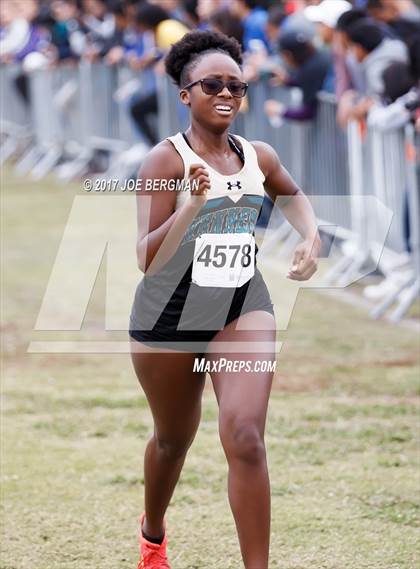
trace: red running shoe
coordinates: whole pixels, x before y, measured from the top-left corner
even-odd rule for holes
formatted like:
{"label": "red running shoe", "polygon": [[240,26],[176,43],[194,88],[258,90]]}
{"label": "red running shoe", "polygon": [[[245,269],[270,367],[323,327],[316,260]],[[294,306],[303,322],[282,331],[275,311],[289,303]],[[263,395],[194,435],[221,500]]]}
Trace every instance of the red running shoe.
{"label": "red running shoe", "polygon": [[140,560],[137,569],[170,569],[168,562],[166,551],[167,540],[166,531],[166,526],[165,529],[165,533],[164,538],[161,544],[155,544],[148,541],[143,537],[142,528],[145,516],[145,511],[140,518],[140,533],[139,537],[140,551]]}

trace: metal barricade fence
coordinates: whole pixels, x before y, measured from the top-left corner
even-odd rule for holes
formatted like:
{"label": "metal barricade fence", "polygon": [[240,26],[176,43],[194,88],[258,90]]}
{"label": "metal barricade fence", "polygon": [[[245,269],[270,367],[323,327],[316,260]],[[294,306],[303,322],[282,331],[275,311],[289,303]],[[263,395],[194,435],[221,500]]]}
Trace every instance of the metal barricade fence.
{"label": "metal barricade fence", "polygon": [[10,158],[19,146],[21,140],[26,138],[30,135],[31,119],[29,106],[27,105],[17,87],[17,81],[21,71],[19,66],[15,65],[0,65],[0,164]]}
{"label": "metal barricade fence", "polygon": [[369,238],[371,227],[377,224],[378,216],[375,208],[369,200],[369,195],[373,196],[373,173],[370,167],[371,161],[371,153],[370,135],[366,137],[366,132],[363,124],[356,121],[350,121],[347,127],[347,135],[348,151],[347,155],[348,165],[348,186],[350,199],[347,204],[347,211],[349,216],[351,233],[339,260],[328,272],[325,278],[326,284],[334,284],[345,287],[362,276],[361,269],[370,263],[373,271],[375,265],[372,260],[372,250]]}
{"label": "metal barricade fence", "polygon": [[[68,108],[75,103],[70,99],[75,98],[78,84],[77,79],[77,67],[71,68],[60,67],[55,69],[33,71],[28,76],[30,91],[30,97],[35,141],[39,148],[47,149],[53,146],[62,146],[67,140],[78,139],[81,144],[82,140],[77,129],[73,129],[72,124],[79,122],[77,116],[72,120],[67,116]],[[77,102],[74,108],[77,110]]]}
{"label": "metal barricade fence", "polygon": [[117,69],[113,66],[108,66],[103,63],[90,63],[83,60],[79,65],[79,78],[80,102],[83,136],[85,143],[88,147],[112,149],[114,142],[119,143],[118,107],[113,97],[113,93],[117,90],[118,82]]}
{"label": "metal barricade fence", "polygon": [[286,121],[278,128],[273,128],[264,112],[264,104],[267,99],[274,99],[289,106],[296,97],[299,91],[288,89],[280,89],[271,87],[268,81],[261,81],[250,85],[248,98],[249,102],[249,109],[243,116],[243,136],[249,140],[261,139],[275,147],[279,155],[284,166],[295,176],[298,170],[297,159],[293,152],[293,142],[296,142],[296,135],[297,131],[293,129],[293,124]]}
{"label": "metal barricade fence", "polygon": [[115,97],[116,91],[126,82],[133,79],[133,74],[124,68],[111,67],[101,63],[92,64],[84,61],[77,65],[64,65],[51,69],[33,71],[27,75],[30,90],[31,118],[34,135],[34,146],[18,164],[18,169],[22,174],[31,170],[33,178],[40,178],[47,174],[63,157],[69,160],[69,171],[73,175],[82,170],[93,156],[95,150],[104,150],[117,153],[129,148],[135,143],[136,138],[128,116],[128,110],[118,103]]}
{"label": "metal barricade fence", "polygon": [[[408,206],[407,193],[408,189],[405,148],[406,139],[404,127],[392,130],[383,131],[372,128],[360,132],[365,134],[359,134],[363,152],[362,173],[363,195],[372,195],[387,208],[392,216],[391,223],[379,215],[374,216],[370,215],[369,223],[364,223],[365,229],[364,240],[373,246],[383,247],[392,253],[399,254],[406,253],[408,249],[406,219],[406,210]],[[387,235],[384,243],[383,234]]]}
{"label": "metal barricade fence", "polygon": [[[393,212],[393,220],[385,243],[386,249],[398,256],[407,250],[405,211],[407,202],[412,226],[418,224],[418,211],[413,212],[413,178],[405,154],[407,133],[402,130],[384,133],[370,129],[364,135],[357,124],[351,124],[347,133],[338,127],[336,121],[336,104],[332,96],[320,92],[317,116],[312,122],[286,121],[278,128],[272,127],[263,110],[265,101],[271,97],[290,106],[296,99],[296,90],[273,87],[265,80],[250,84],[246,103],[232,126],[232,131],[250,140],[257,139],[266,141],[276,149],[282,162],[306,194],[312,196],[320,223],[335,227],[335,233],[343,239],[351,237],[356,244],[356,254],[332,269],[330,281],[345,285],[357,276],[359,269],[367,261],[371,247],[380,246],[385,223],[378,214],[365,211],[359,200],[350,201],[351,207],[343,207],[341,196],[375,196]],[[85,153],[85,162],[97,148],[116,154],[134,145],[137,139],[129,112],[131,97],[156,90],[158,101],[157,131],[160,139],[186,128],[189,120],[189,109],[180,103],[178,90],[167,77],[136,73],[125,67],[114,67],[101,63],[92,64],[84,61],[77,65],[36,71],[29,74],[31,114],[16,93],[15,80],[19,69],[7,65],[0,68],[2,104],[0,125],[24,126],[30,117],[37,151],[47,154],[31,165],[39,177],[48,172],[71,145]],[[124,98],[116,95],[130,82],[134,82],[134,90]],[[324,196],[330,199],[315,199]],[[144,152],[139,154],[140,161]]]}
{"label": "metal barricade fence", "polygon": [[21,71],[19,66],[15,65],[0,65],[0,133],[12,131],[17,128],[22,127],[26,128],[30,123],[30,110],[23,99],[17,88],[16,81]]}
{"label": "metal barricade fence", "polygon": [[179,98],[178,89],[166,75],[160,75],[157,79],[157,84],[158,106],[159,111],[158,116],[158,135],[160,140],[175,133],[187,129],[189,118],[189,111],[187,107],[180,102]]}
{"label": "metal barricade fence", "polygon": [[420,215],[420,132],[415,132],[412,125],[407,125],[405,130],[406,138],[407,161],[406,162],[409,201],[410,246],[412,251],[414,267],[418,278],[420,274],[420,225],[419,221]]}
{"label": "metal barricade fence", "polygon": [[[372,182],[372,189],[375,196],[391,210],[393,216],[385,244],[386,248],[397,253],[407,252],[407,240],[404,227],[405,208],[407,204],[407,186],[405,166],[405,133],[403,128],[391,131],[382,132],[372,128],[368,134],[368,142],[370,146],[370,159],[366,166]],[[377,239],[377,234],[382,235],[379,218],[376,224],[369,224],[368,240],[374,243]]]}
{"label": "metal barricade fence", "polygon": [[119,102],[117,99],[117,106],[119,130],[119,136],[122,141],[126,142],[130,145],[134,145],[137,141],[137,139],[132,121],[129,115],[129,107],[132,93],[136,90],[141,88],[141,85],[136,74],[127,66],[119,66],[117,69],[117,80],[118,90],[114,92],[114,100],[121,90],[132,84],[130,92],[119,96]]}
{"label": "metal barricade fence", "polygon": [[316,212],[320,222],[332,223],[334,234],[340,233],[341,229],[352,230],[352,221],[350,209],[343,207],[343,202],[333,196],[350,196],[348,161],[348,143],[346,133],[337,126],[336,117],[337,105],[334,97],[326,93],[320,93],[316,118],[307,125],[294,126],[302,129],[304,139],[302,143],[304,148],[302,160],[304,168],[302,186],[309,196],[325,196],[325,199],[318,199]]}
{"label": "metal barricade fence", "polygon": [[[300,104],[301,94],[298,89],[272,87],[265,81],[250,85],[250,112],[244,115],[244,131],[247,139],[260,139],[272,145],[276,150],[282,163],[309,196],[349,196],[347,153],[347,140],[346,133],[339,129],[336,123],[336,103],[334,97],[324,93],[319,94],[318,112],[314,121],[285,121],[278,128],[271,126],[263,111],[265,101],[271,98],[292,107]],[[318,199],[313,202],[321,224],[325,222],[325,228],[344,238],[353,227],[349,210],[343,207],[339,200],[331,199]]]}
{"label": "metal barricade fence", "polygon": [[420,132],[414,132],[413,125],[410,124],[405,127],[405,139],[407,155],[406,166],[406,175],[408,195],[408,217],[410,232],[409,242],[414,273],[414,281],[408,288],[399,305],[391,316],[391,320],[398,321],[405,313],[411,304],[420,295],[420,225],[419,221],[420,215]]}
{"label": "metal barricade fence", "polygon": [[[347,132],[338,127],[336,120],[336,102],[334,96],[320,92],[316,119],[307,122],[290,121],[277,128],[271,126],[263,111],[265,101],[271,97],[288,105],[293,104],[293,90],[270,87],[269,82],[261,81],[250,85],[247,100],[248,111],[238,113],[231,130],[250,140],[260,139],[272,145],[278,153],[282,162],[309,197],[318,198],[312,200],[320,224],[350,245],[327,276],[326,282],[345,286],[368,272],[367,267],[374,269],[381,260],[382,248],[397,257],[407,252],[405,210],[407,206],[410,219],[412,248],[411,265],[419,262],[419,235],[418,187],[405,155],[406,134],[402,129],[385,133],[367,130],[357,123],[350,123]],[[186,126],[179,118],[179,100],[175,88],[163,77],[160,83],[160,138],[182,129]],[[290,246],[285,248],[287,254],[296,242],[296,237],[286,229],[278,231]],[[406,299],[390,318],[399,319],[410,304]],[[387,299],[372,311],[372,316],[382,315],[391,300]],[[410,303],[418,293],[418,277],[410,290]],[[383,216],[383,205],[393,216],[389,226],[389,216]],[[369,195],[378,201],[369,200]],[[397,299],[395,293],[391,301]]]}
{"label": "metal barricade fence", "polygon": [[392,212],[393,216],[386,242],[386,249],[403,253],[409,257],[409,264],[405,268],[406,277],[377,304],[371,312],[373,319],[384,315],[387,309],[395,302],[396,306],[388,318],[394,322],[400,320],[415,299],[420,295],[420,201],[419,197],[420,187],[420,134],[414,132],[414,127],[411,123],[405,126],[389,132],[380,132],[372,131],[372,139],[373,155],[375,160],[383,158],[383,167],[379,168],[373,163],[373,177],[375,190]]}
{"label": "metal barricade fence", "polygon": [[64,65],[51,69],[42,69],[30,72],[27,76],[30,98],[32,123],[34,134],[35,145],[17,166],[22,173],[31,170],[34,178],[42,178],[59,162],[66,152],[77,153],[83,148],[84,141],[80,127],[81,119],[79,101],[78,67],[74,65]]}

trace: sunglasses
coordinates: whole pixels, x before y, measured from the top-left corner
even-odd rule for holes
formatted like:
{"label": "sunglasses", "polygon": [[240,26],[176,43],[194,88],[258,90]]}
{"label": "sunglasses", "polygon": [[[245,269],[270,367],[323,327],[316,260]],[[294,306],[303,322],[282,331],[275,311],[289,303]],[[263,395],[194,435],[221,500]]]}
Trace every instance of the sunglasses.
{"label": "sunglasses", "polygon": [[224,81],[220,79],[214,78],[205,78],[193,82],[182,88],[187,90],[197,84],[200,84],[203,92],[208,95],[216,95],[220,93],[224,88],[226,86],[233,97],[240,98],[244,97],[246,93],[248,88],[248,84],[244,82],[237,80],[232,80]]}

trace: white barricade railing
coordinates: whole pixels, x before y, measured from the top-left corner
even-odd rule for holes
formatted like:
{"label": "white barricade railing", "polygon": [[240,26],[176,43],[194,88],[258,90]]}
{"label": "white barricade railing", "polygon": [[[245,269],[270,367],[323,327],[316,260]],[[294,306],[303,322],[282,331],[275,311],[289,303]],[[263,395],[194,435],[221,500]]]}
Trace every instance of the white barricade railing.
{"label": "white barricade railing", "polygon": [[27,128],[30,123],[29,109],[25,103],[17,88],[16,81],[20,72],[20,67],[12,65],[0,65],[0,132],[4,132],[9,129],[20,127]]}
{"label": "white barricade railing", "polygon": [[[246,102],[231,129],[249,140],[262,139],[275,147],[282,162],[297,182],[313,200],[320,224],[331,228],[335,235],[352,244],[327,275],[326,282],[344,286],[358,277],[361,268],[378,255],[372,251],[383,248],[396,257],[407,252],[406,207],[410,218],[411,257],[418,266],[419,248],[418,189],[416,171],[415,152],[411,151],[411,160],[406,157],[405,147],[416,148],[413,132],[409,129],[386,132],[362,129],[358,123],[350,124],[347,133],[336,125],[336,103],[331,95],[320,93],[317,116],[312,122],[286,121],[278,129],[271,126],[263,111],[264,103],[270,97],[289,105],[296,101],[296,91],[271,87],[267,82],[262,81],[250,85]],[[181,104],[177,89],[166,76],[154,77],[152,72],[136,73],[125,67],[111,67],[101,63],[82,63],[29,73],[30,110],[16,90],[17,67],[0,66],[1,101],[0,134],[5,135],[0,156],[8,156],[22,130],[27,134],[29,122],[33,134],[34,146],[17,165],[21,172],[30,171],[39,178],[46,174],[60,161],[67,160],[70,177],[82,172],[97,150],[106,150],[113,157],[130,150],[138,140],[129,111],[132,97],[157,91],[159,113],[156,124],[160,139],[186,128],[189,120],[188,108]],[[394,215],[385,241],[381,242],[387,221],[363,206],[362,197],[373,196],[382,202]],[[135,146],[134,163],[128,162],[128,169],[118,172],[134,172],[144,156],[146,149]],[[296,242],[296,235],[285,222],[278,235],[289,236],[291,246]],[[381,315],[389,304],[389,298],[372,312],[373,316]],[[347,207],[343,206],[342,196],[348,196]],[[401,317],[405,303],[394,318]],[[331,199],[317,199],[324,195]]]}
{"label": "white barricade railing", "polygon": [[103,64],[93,64],[83,61],[79,66],[80,104],[85,143],[88,147],[123,150],[123,146],[120,144],[118,119],[119,117],[118,108],[113,96],[118,87],[117,69]]}
{"label": "white barricade railing", "polygon": [[19,92],[17,86],[17,82],[20,72],[19,66],[11,65],[0,65],[0,135],[1,139],[0,156],[0,165],[11,157],[18,150],[20,139],[27,138],[30,134],[31,120],[30,113],[30,109]]}
{"label": "white barricade railing", "polygon": [[420,290],[420,229],[419,218],[420,214],[419,185],[420,170],[419,153],[420,146],[419,135],[415,135],[413,125],[409,124],[404,127],[394,131],[382,133],[377,131],[373,133],[373,143],[376,154],[375,159],[379,159],[382,151],[383,162],[382,168],[374,167],[374,186],[379,196],[393,212],[393,218],[385,245],[387,249],[393,252],[400,252],[409,257],[409,262],[406,266],[406,278],[401,280],[396,287],[387,294],[371,312],[371,317],[376,318],[382,316],[391,305],[397,303],[389,318],[392,321],[398,321],[405,314],[412,303],[418,297]]}

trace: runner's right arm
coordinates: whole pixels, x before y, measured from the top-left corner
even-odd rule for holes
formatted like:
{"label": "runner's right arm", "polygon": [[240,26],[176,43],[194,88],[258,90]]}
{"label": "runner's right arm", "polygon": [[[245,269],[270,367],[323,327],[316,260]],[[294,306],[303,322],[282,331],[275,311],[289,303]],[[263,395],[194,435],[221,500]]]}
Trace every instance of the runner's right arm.
{"label": "runner's right arm", "polygon": [[189,177],[190,181],[199,180],[199,186],[197,190],[191,190],[190,195],[181,207],[175,211],[177,192],[163,190],[151,191],[145,190],[146,180],[182,180],[184,176],[184,167],[182,159],[169,141],[163,141],[148,154],[138,173],[138,178],[142,180],[142,188],[136,191],[138,236],[137,241],[137,257],[139,269],[147,275],[155,274],[166,264],[176,251],[188,227],[195,216],[207,200],[207,190],[211,189],[208,173],[202,165],[196,164],[191,166]]}

